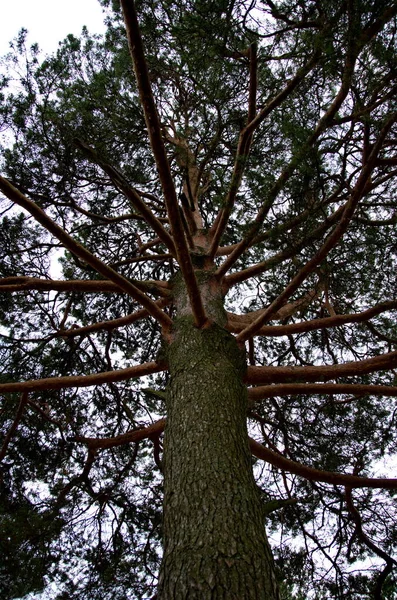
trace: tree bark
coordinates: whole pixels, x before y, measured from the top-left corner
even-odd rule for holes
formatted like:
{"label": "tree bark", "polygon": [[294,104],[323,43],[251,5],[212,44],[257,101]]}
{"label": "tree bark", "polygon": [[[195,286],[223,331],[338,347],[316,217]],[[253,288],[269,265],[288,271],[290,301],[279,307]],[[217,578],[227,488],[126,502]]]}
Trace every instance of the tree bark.
{"label": "tree bark", "polygon": [[204,329],[196,328],[183,300],[179,302],[179,317],[175,322],[172,341],[169,347],[169,368],[171,377],[168,391],[164,459],[165,490],[164,509],[164,550],[158,593],[159,600],[217,600],[248,599],[275,600],[279,598],[274,572],[273,560],[265,532],[263,508],[253,476],[246,424],[247,402],[247,391],[242,382],[245,370],[245,358],[232,335],[219,324],[223,319],[212,283],[202,287],[207,312],[215,323]]}

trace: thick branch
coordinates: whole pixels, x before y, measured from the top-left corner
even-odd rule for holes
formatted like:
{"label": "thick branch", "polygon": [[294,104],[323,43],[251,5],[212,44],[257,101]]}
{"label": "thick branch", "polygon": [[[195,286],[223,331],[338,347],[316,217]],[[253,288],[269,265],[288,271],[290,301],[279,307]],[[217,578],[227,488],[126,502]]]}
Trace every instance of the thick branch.
{"label": "thick branch", "polygon": [[[25,276],[14,276],[0,279],[0,292],[14,292],[26,290],[49,291],[81,292],[98,293],[116,292],[121,293],[125,291],[121,289],[119,285],[109,280],[59,280],[43,279]],[[157,281],[144,281],[142,282],[134,280],[134,285],[138,288],[147,292],[158,293],[165,296],[169,294],[167,282]]]}
{"label": "thick branch", "polygon": [[[61,329],[57,332],[59,337],[74,337],[88,334],[99,331],[110,331],[114,329],[126,326],[150,315],[146,309],[142,309],[126,316],[106,321],[98,322],[91,325],[81,327],[75,326],[68,329]],[[170,303],[170,299],[164,298],[155,302],[161,308]]]}
{"label": "thick branch", "polygon": [[342,364],[335,365],[313,366],[288,366],[268,367],[248,366],[245,381],[249,384],[259,384],[295,382],[304,381],[308,382],[323,381],[349,376],[359,376],[374,372],[389,370],[397,367],[397,351],[393,351],[379,356],[358,361],[353,361]]}
{"label": "thick branch", "polygon": [[[264,326],[257,331],[256,335],[262,335],[270,337],[282,336],[296,333],[300,333],[328,328],[341,326],[345,324],[364,322],[382,313],[390,310],[397,309],[397,300],[392,300],[381,303],[360,313],[346,314],[339,314],[334,316],[316,319],[308,321],[284,325]],[[250,313],[246,315],[236,315],[232,313],[228,313],[228,330],[234,333],[239,333],[247,324],[251,322]],[[275,315],[272,315],[271,320],[276,319],[278,314],[284,309],[280,309]]]}
{"label": "thick branch", "polygon": [[286,458],[262,445],[249,437],[249,442],[251,453],[258,458],[263,460],[284,471],[295,474],[311,481],[316,481],[338,485],[348,486],[352,488],[360,488],[365,487],[387,489],[397,489],[397,479],[369,478],[326,471],[321,470],[306,466]]}
{"label": "thick branch", "polygon": [[160,435],[164,430],[166,422],[165,418],[158,421],[147,427],[136,429],[112,438],[92,438],[80,437],[68,438],[72,441],[83,443],[89,448],[93,450],[102,449],[106,449],[125,444],[137,442],[151,437]]}
{"label": "thick branch", "polygon": [[155,160],[165,200],[178,262],[182,272],[191,304],[196,326],[201,327],[208,321],[205,312],[186,241],[182,222],[180,216],[176,193],[163,141],[159,119],[152,92],[135,6],[133,0],[121,0],[130,52],[132,58],[142,106],[144,111],[146,123],[152,150]]}
{"label": "thick branch", "polygon": [[106,383],[124,381],[129,379],[133,379],[159,372],[165,370],[165,365],[154,362],[150,362],[119,370],[108,371],[90,375],[81,375],[58,377],[53,377],[14,383],[6,383],[0,384],[0,394],[15,392],[30,392],[46,390],[54,390],[78,387],[86,387],[105,384]]}
{"label": "thick branch", "polygon": [[60,227],[37,205],[26,197],[6,179],[0,176],[0,189],[8,198],[25,209],[42,225],[52,234],[61,241],[64,246],[74,254],[85,261],[97,271],[115,283],[144,307],[145,307],[152,316],[157,319],[165,329],[169,329],[172,325],[172,321],[169,316],[165,313],[147,296],[132,283],[96,257],[90,251],[75,240]]}
{"label": "thick branch", "polygon": [[248,395],[250,402],[255,402],[262,399],[277,396],[299,395],[312,394],[328,394],[333,395],[337,394],[366,395],[375,395],[397,397],[397,386],[357,384],[325,384],[295,383],[289,384],[278,384],[249,388]]}

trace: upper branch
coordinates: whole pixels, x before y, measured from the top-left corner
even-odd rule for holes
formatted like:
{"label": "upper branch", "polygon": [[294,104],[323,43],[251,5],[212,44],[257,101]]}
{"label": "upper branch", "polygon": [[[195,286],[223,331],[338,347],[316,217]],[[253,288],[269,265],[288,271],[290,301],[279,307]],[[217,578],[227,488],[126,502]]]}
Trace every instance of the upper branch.
{"label": "upper branch", "polygon": [[[0,292],[15,292],[25,290],[52,291],[74,291],[94,293],[123,292],[119,285],[112,281],[108,280],[60,280],[44,279],[26,276],[13,276],[0,279]],[[133,282],[136,287],[144,291],[158,294],[162,296],[169,296],[168,283],[160,281],[142,281],[134,280]]]}
{"label": "upper branch", "polygon": [[164,145],[159,118],[153,96],[136,12],[133,0],[121,0],[130,52],[132,58],[142,106],[144,111],[149,137],[159,176],[165,200],[178,262],[182,272],[191,304],[196,326],[201,327],[208,321],[205,312],[185,237],[184,229],[180,214],[176,192],[169,164]]}
{"label": "upper branch", "polygon": [[252,131],[249,130],[249,124],[254,119],[256,112],[257,74],[257,48],[256,44],[252,44],[250,48],[250,75],[249,90],[248,113],[248,124],[240,133],[236,155],[230,186],[224,205],[214,223],[213,228],[214,234],[209,253],[212,258],[216,255],[218,246],[231,214],[242,179],[247,162],[252,139]]}
{"label": "upper branch", "polygon": [[[278,195],[295,170],[304,155],[315,143],[332,122],[333,118],[343,103],[348,94],[354,73],[355,64],[359,50],[352,41],[347,52],[340,88],[329,108],[318,122],[315,129],[282,172],[268,194],[266,199],[247,233],[217,271],[218,277],[223,276],[251,244],[258,233],[270,209]],[[255,127],[277,106],[287,97],[314,67],[317,63],[321,55],[321,51],[318,47],[313,56],[297,73],[282,92],[268,103],[247,129]]]}
{"label": "upper branch", "polygon": [[62,242],[65,247],[78,257],[82,259],[95,269],[95,270],[111,280],[148,310],[151,315],[158,320],[165,329],[169,329],[172,324],[170,317],[159,308],[151,299],[128,280],[93,255],[90,251],[75,240],[60,227],[37,205],[26,197],[6,179],[0,176],[0,189],[8,198],[25,209],[42,225],[51,233]]}

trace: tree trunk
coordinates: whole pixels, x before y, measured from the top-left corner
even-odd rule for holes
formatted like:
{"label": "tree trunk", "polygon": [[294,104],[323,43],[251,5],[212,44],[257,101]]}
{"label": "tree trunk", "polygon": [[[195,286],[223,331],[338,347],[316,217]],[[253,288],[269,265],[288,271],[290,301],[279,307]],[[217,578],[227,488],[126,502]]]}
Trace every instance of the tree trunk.
{"label": "tree trunk", "polygon": [[169,369],[171,374],[167,403],[167,423],[164,452],[165,495],[164,502],[164,552],[158,592],[158,600],[183,600],[247,599],[275,600],[279,597],[275,580],[273,560],[264,528],[264,516],[258,492],[253,477],[246,425],[247,393],[242,381],[245,369],[245,359],[234,338],[219,324],[223,319],[223,311],[219,306],[220,295],[216,290],[216,283],[207,281],[202,287],[202,295],[206,300],[206,309],[214,323],[206,329],[197,329],[188,313],[188,304],[181,293],[178,303],[179,318],[175,322],[173,340],[169,347]]}

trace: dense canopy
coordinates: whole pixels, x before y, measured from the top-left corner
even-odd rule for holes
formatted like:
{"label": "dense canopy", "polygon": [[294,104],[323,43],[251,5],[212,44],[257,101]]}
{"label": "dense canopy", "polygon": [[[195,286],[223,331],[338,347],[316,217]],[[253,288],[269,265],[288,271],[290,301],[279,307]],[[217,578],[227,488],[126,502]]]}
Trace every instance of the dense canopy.
{"label": "dense canopy", "polygon": [[[38,46],[27,47],[23,30],[1,63],[0,368],[0,529],[0,594],[9,599],[46,588],[49,598],[154,599],[162,553],[163,432],[170,410],[167,401],[172,342],[179,316],[190,313],[194,329],[204,336],[214,323],[231,333],[246,352],[247,369],[241,377],[248,389],[247,419],[253,465],[282,599],[397,598],[394,550],[397,541],[396,480],[397,257],[396,232],[397,112],[396,4],[390,0],[251,0],[136,0],[102,0],[109,28],[102,38],[83,30],[80,40],[68,35],[54,55],[42,57]],[[200,438],[207,444],[199,413],[188,421],[180,446],[183,453]],[[209,273],[224,298],[226,313],[221,317],[208,298],[216,295],[206,278]],[[192,371],[199,367],[188,353]],[[180,293],[181,276],[187,293]]]}

